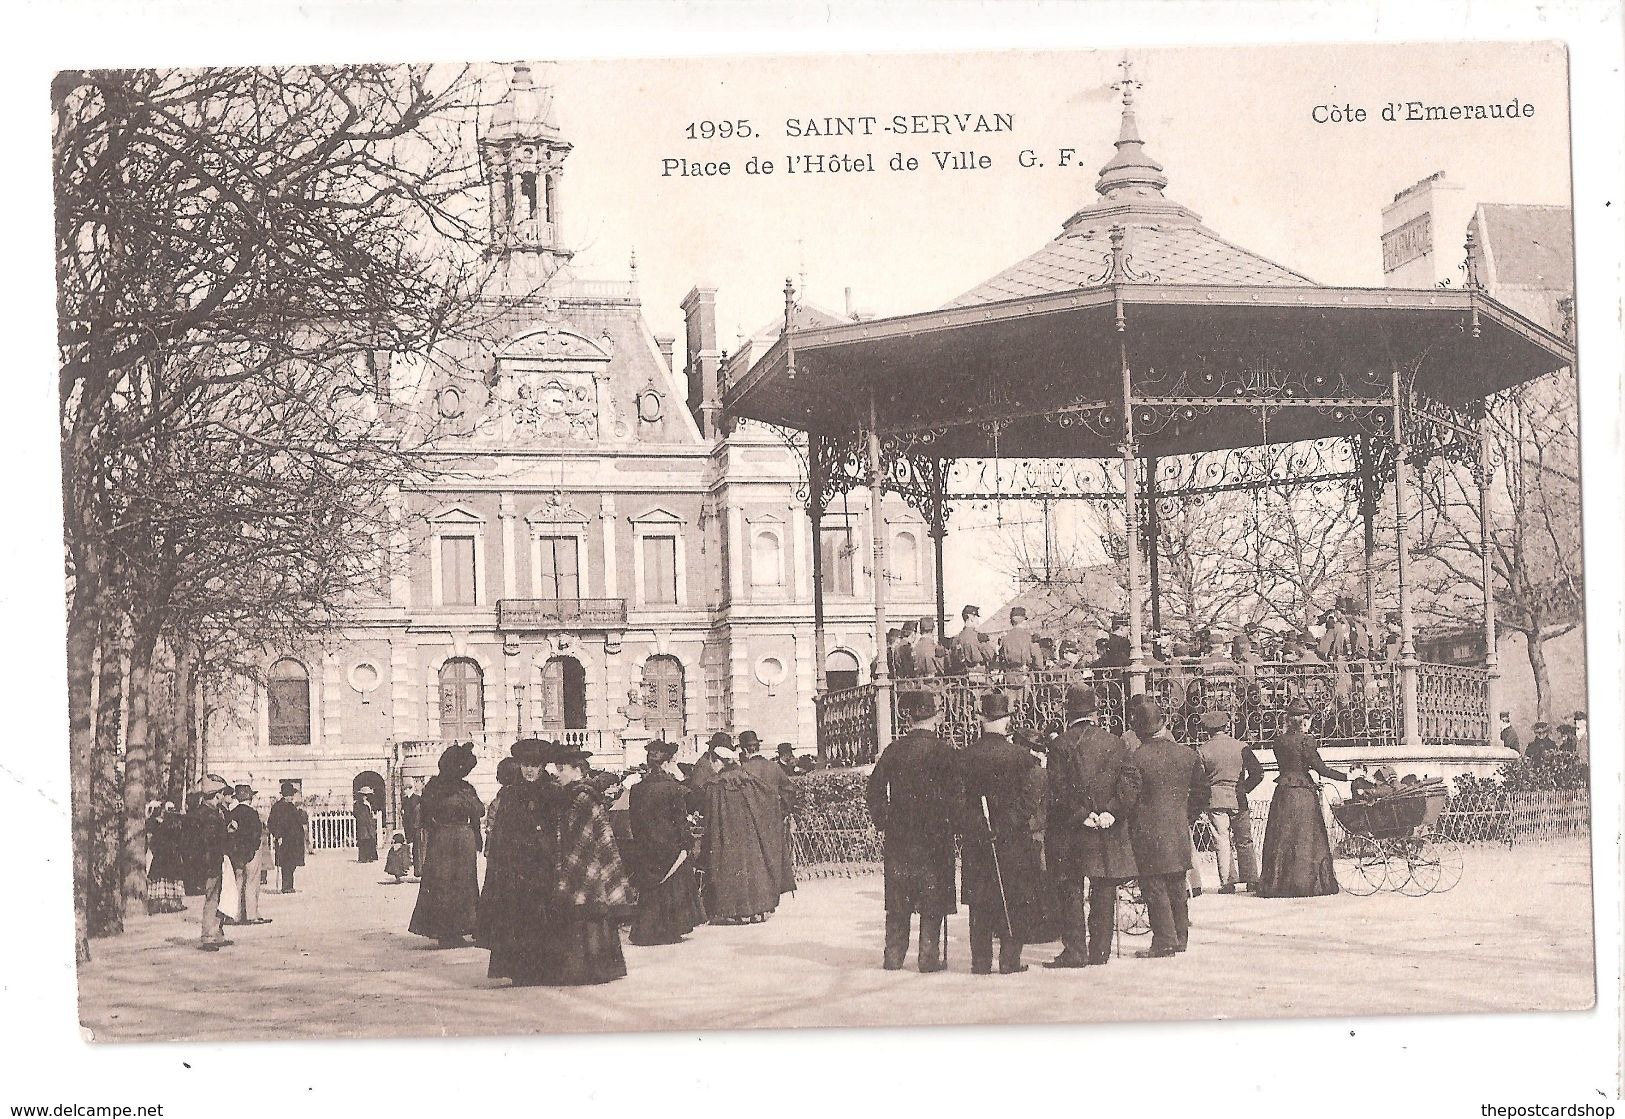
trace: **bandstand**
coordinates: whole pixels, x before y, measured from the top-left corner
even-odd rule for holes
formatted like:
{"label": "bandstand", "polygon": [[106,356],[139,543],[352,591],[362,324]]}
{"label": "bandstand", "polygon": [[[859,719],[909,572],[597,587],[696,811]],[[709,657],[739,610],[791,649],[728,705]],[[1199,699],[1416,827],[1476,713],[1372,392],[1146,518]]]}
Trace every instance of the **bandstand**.
{"label": "bandstand", "polygon": [[[1420,662],[1414,646],[1412,535],[1419,500],[1409,474],[1437,460],[1473,472],[1484,527],[1495,467],[1483,426],[1493,397],[1575,361],[1570,344],[1485,294],[1469,262],[1463,287],[1419,290],[1328,287],[1225,241],[1163,193],[1168,178],[1144,149],[1133,110],[1134,82],[1124,78],[1121,136],[1095,187],[1100,199],[1075,213],[1046,246],[938,311],[793,330],[795,292],[787,282],[785,328],[774,345],[723,393],[726,415],[777,425],[804,436],[814,539],[832,499],[861,486],[871,489],[873,571],[887,571],[881,497],[888,489],[910,502],[931,524],[938,572],[938,633],[946,635],[941,550],[954,502],[1029,498],[1087,501],[1121,519],[1127,662],[1108,667],[912,678],[904,686],[937,692],[947,734],[962,743],[975,734],[978,695],[995,688],[1011,693],[1016,725],[1035,730],[1057,719],[1067,684],[1088,681],[1119,725],[1127,697],[1149,692],[1188,718],[1222,704],[1249,741],[1267,747],[1292,697],[1307,699],[1329,759],[1395,762],[1434,775],[1490,770],[1508,755],[1492,738],[1497,678],[1494,595],[1483,596],[1486,664],[1468,667]],[[1156,660],[1147,645],[1148,615],[1157,611],[1156,547],[1159,510],[1217,493],[1350,486],[1364,527],[1364,612],[1369,619],[1397,611],[1399,645],[1393,654],[1331,665],[1261,662],[1203,671],[1193,692],[1191,666]],[[822,587],[814,549],[819,753],[838,765],[869,762],[896,732],[893,680],[882,654],[868,683],[832,692],[826,688]],[[1378,603],[1378,550],[1393,557],[1398,601]],[[889,625],[884,579],[875,579],[875,647],[884,651]],[[1492,586],[1487,547],[1480,540],[1484,588]],[[1013,484],[997,465],[1023,463]]]}

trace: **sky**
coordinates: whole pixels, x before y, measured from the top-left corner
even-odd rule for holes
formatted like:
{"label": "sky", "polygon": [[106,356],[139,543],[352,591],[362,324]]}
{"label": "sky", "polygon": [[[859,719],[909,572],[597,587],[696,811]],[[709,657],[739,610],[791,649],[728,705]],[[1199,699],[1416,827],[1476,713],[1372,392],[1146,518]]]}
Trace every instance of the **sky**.
{"label": "sky", "polygon": [[[724,349],[781,317],[784,280],[792,277],[805,299],[839,313],[848,287],[859,311],[885,316],[935,308],[1042,246],[1075,210],[1096,200],[1093,184],[1119,130],[1120,52],[988,52],[546,63],[535,66],[538,82],[552,85],[560,127],[572,144],[561,186],[562,226],[581,276],[624,279],[634,248],[645,315],[657,334],[682,335],[681,298],[696,284],[717,287],[718,327]],[[1201,48],[1131,51],[1140,135],[1169,178],[1166,196],[1195,210],[1220,236],[1331,285],[1381,286],[1380,213],[1396,192],[1438,170],[1481,202],[1570,203],[1566,53],[1560,44],[1481,44]],[[950,533],[947,557],[950,596],[995,605],[1011,593],[988,522],[997,513],[966,510]],[[1515,98],[1535,111],[1514,120],[1386,123],[1380,113],[1387,103],[1505,104]],[[1007,114],[1010,131],[964,135],[897,135],[878,130],[896,114]],[[873,115],[875,135],[792,139],[785,121]],[[809,154],[874,156],[873,173],[790,174],[785,159]],[[688,139],[689,125],[748,120],[751,138]],[[991,160],[986,170],[938,171],[933,152],[966,152]],[[726,176],[663,174],[667,160],[731,165]],[[1316,105],[1364,108],[1364,122],[1316,123]],[[921,170],[892,172],[887,165],[894,153],[921,160]],[[744,172],[752,156],[777,165],[770,176]],[[1044,166],[1018,167],[1021,150],[1031,149]],[[1060,167],[1062,147],[1074,149],[1070,166]]]}

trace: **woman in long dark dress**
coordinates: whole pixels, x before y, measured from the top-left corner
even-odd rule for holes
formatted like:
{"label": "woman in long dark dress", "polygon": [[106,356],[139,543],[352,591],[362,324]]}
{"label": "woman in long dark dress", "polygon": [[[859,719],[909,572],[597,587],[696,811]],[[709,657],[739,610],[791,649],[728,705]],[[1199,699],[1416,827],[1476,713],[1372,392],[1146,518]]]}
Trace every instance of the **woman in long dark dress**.
{"label": "woman in long dark dress", "polygon": [[363,791],[356,793],[353,808],[355,822],[358,852],[358,862],[366,863],[378,860],[376,816],[367,794]]}
{"label": "woman in long dark dress", "polygon": [[148,869],[148,886],[147,907],[149,914],[185,911],[182,880],[184,876],[182,853],[184,840],[181,821],[172,804],[154,802],[146,822],[146,831],[151,859]]}
{"label": "woman in long dark dress", "polygon": [[544,762],[553,745],[533,738],[516,742],[512,748],[514,779],[506,783],[495,799],[489,838],[486,886],[479,905],[480,944],[490,950],[488,977],[511,979],[516,987],[551,982],[560,941],[560,929],[553,923],[551,906],[557,866],[557,815],[565,794],[545,771]]}
{"label": "woman in long dark dress", "polygon": [[[484,852],[486,856],[486,875],[481,889],[477,917],[477,927],[474,937],[476,944],[489,948],[491,943],[491,925],[501,903],[500,899],[504,886],[504,861],[501,857],[498,824],[502,808],[511,798],[507,796],[508,789],[522,778],[521,765],[515,755],[499,760],[496,769],[496,780],[499,788],[491,803],[486,807]],[[516,743],[513,750],[517,751],[520,743]]]}
{"label": "woman in long dark dress", "polygon": [[186,794],[187,812],[180,817],[179,837],[182,878],[185,896],[203,896],[209,875],[200,821],[202,811],[200,795],[196,791]]}
{"label": "woman in long dark dress", "polygon": [[438,761],[439,772],[424,785],[421,808],[427,841],[419,894],[409,927],[411,933],[437,940],[442,948],[458,947],[477,928],[479,831],[485,807],[466,777],[477,765],[471,743],[449,745]]}
{"label": "woman in long dark dress", "polygon": [[648,772],[629,792],[628,872],[638,891],[637,914],[630,933],[630,942],[639,945],[675,944],[705,920],[696,888],[687,813],[688,789],[669,771],[677,747],[656,739],[647,744]]}
{"label": "woman in long dark dress", "polygon": [[552,953],[543,982],[559,986],[604,983],[627,975],[615,912],[630,905],[630,887],[618,852],[600,790],[590,780],[585,762],[591,753],[557,745],[549,755],[562,795],[547,805],[549,816],[556,822],[557,872],[551,901]]}
{"label": "woman in long dark dress", "polygon": [[1311,709],[1303,700],[1294,700],[1288,708],[1288,729],[1272,743],[1278,770],[1262,851],[1262,868],[1255,892],[1260,897],[1304,897],[1336,894],[1338,890],[1317,782],[1310,775],[1315,772],[1333,780],[1348,781],[1348,774],[1327,765],[1320,757],[1315,741],[1304,732]]}

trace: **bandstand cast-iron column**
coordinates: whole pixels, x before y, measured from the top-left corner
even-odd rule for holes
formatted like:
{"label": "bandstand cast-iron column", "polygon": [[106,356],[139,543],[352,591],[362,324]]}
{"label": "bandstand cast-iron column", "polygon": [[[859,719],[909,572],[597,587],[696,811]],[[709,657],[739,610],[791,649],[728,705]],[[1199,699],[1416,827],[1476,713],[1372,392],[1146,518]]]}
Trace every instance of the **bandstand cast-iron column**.
{"label": "bandstand cast-iron column", "polygon": [[1128,695],[1141,695],[1145,690],[1146,665],[1144,656],[1142,614],[1144,603],[1141,582],[1139,544],[1139,496],[1134,428],[1134,405],[1126,340],[1126,321],[1119,281],[1124,272],[1123,253],[1125,233],[1120,225],[1111,229],[1111,266],[1120,361],[1120,384],[1123,406],[1124,429],[1121,447],[1125,507],[1126,573],[1127,609],[1129,621],[1130,661],[1128,672]]}
{"label": "bandstand cast-iron column", "polygon": [[1493,529],[1491,517],[1494,468],[1487,402],[1479,421],[1479,457],[1474,473],[1478,488],[1480,527],[1480,540],[1479,544],[1484,603],[1484,622],[1486,682],[1485,687],[1486,724],[1485,731],[1486,741],[1493,746],[1498,742],[1496,731],[1499,707],[1499,664],[1497,642],[1496,606],[1494,594]]}
{"label": "bandstand cast-iron column", "polygon": [[1364,608],[1367,619],[1374,619],[1376,614],[1377,584],[1375,567],[1376,543],[1376,517],[1380,504],[1381,489],[1376,466],[1374,444],[1371,435],[1361,434],[1357,437],[1356,458],[1359,469],[1359,503],[1363,524],[1364,558],[1363,574],[1364,590]]}
{"label": "bandstand cast-iron column", "polygon": [[1400,373],[1397,366],[1392,371],[1391,387],[1394,410],[1393,436],[1394,440],[1394,497],[1396,517],[1397,571],[1401,645],[1399,661],[1403,726],[1403,747],[1418,748],[1423,745],[1420,734],[1418,708],[1418,666],[1413,639],[1410,578],[1411,502],[1405,473],[1409,455],[1409,421],[1405,418]]}
{"label": "bandstand cast-iron column", "polygon": [[1147,542],[1146,547],[1149,564],[1149,577],[1151,624],[1153,635],[1159,635],[1162,630],[1160,599],[1160,518],[1158,508],[1157,472],[1159,459],[1154,455],[1149,455],[1144,458],[1146,485],[1145,508]]}
{"label": "bandstand cast-iron column", "polygon": [[887,547],[884,517],[884,477],[875,393],[872,383],[869,389],[868,445],[873,586],[875,614],[875,706],[877,750],[882,750],[891,742],[892,726],[891,683],[888,662],[886,603]]}
{"label": "bandstand cast-iron column", "polygon": [[931,535],[934,545],[936,614],[938,642],[945,641],[947,612],[944,573],[944,549],[947,514],[946,495],[948,460],[940,458],[933,482]]}
{"label": "bandstand cast-iron column", "polygon": [[822,520],[825,498],[825,487],[823,473],[823,439],[818,433],[808,432],[809,489],[808,510],[812,538],[811,561],[813,608],[815,672],[815,691],[821,696],[827,689],[826,665],[827,643],[825,624]]}

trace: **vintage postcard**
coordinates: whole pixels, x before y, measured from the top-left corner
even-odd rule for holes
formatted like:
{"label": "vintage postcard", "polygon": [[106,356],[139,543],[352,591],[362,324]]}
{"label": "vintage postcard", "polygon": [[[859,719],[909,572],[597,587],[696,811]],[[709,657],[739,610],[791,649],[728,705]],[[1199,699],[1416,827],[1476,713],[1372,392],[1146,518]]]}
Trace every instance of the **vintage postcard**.
{"label": "vintage postcard", "polygon": [[1568,53],[1560,43],[1414,44],[61,71],[51,91],[79,1019],[97,1041],[300,1039],[1587,1010],[1596,1000]]}

